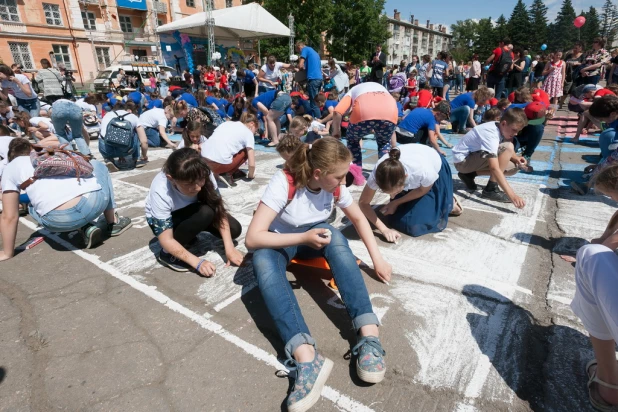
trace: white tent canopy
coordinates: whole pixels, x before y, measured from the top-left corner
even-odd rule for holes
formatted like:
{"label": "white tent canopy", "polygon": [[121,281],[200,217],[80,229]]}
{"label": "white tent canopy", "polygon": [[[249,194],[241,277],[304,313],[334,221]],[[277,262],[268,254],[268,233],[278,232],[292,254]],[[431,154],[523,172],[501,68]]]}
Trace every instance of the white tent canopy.
{"label": "white tent canopy", "polygon": [[[214,22],[214,33],[215,39],[259,39],[290,36],[290,30],[260,5],[255,3],[211,11]],[[161,26],[156,29],[158,33],[179,31],[190,35],[207,37],[206,12],[201,12]]]}

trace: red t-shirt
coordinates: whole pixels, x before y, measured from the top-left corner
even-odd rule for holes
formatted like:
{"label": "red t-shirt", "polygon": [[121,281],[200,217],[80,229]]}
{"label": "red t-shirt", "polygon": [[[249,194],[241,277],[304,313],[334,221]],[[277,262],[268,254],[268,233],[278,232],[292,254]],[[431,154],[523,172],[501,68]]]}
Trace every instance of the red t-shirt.
{"label": "red t-shirt", "polygon": [[[492,65],[491,66],[489,71],[493,71],[494,67],[499,61],[501,57],[502,51],[508,51],[507,45],[502,48],[497,47],[499,48],[494,49],[493,53],[494,57],[494,61]],[[512,60],[514,61],[514,53],[510,52]]]}
{"label": "red t-shirt", "polygon": [[204,77],[206,85],[210,86],[214,86],[215,84],[215,73],[213,72],[207,72]]}
{"label": "red t-shirt", "polygon": [[615,95],[615,93],[608,89],[603,88],[595,92],[594,97],[600,97],[608,95]]}
{"label": "red t-shirt", "polygon": [[407,85],[411,88],[415,88],[416,86],[416,79],[412,78],[409,78],[407,82]]}
{"label": "red t-shirt", "polygon": [[488,101],[490,106],[492,107],[492,108],[497,106],[499,101],[498,100],[498,99],[494,97],[495,98],[492,98]]}
{"label": "red t-shirt", "polygon": [[417,107],[423,108],[427,108],[429,107],[432,100],[433,95],[431,90],[430,90],[423,89],[418,92],[418,103]]}
{"label": "red t-shirt", "polygon": [[220,80],[220,87],[222,88],[226,88],[227,86],[228,81],[227,79],[227,75],[223,75],[222,73]]}

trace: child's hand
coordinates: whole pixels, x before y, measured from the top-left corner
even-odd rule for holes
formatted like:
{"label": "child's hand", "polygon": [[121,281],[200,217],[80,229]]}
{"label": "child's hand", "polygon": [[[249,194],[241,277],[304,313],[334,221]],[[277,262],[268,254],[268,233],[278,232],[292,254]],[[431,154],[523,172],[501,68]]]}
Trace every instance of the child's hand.
{"label": "child's hand", "polygon": [[384,215],[386,216],[391,215],[395,213],[399,205],[395,202],[391,201],[386,205],[381,208],[380,212]]}
{"label": "child's hand", "polygon": [[525,206],[525,202],[522,198],[517,195],[512,195],[514,196],[510,199],[515,206],[519,209],[523,209]]}
{"label": "child's hand", "polygon": [[330,233],[328,229],[318,228],[320,229],[314,229],[307,231],[304,235],[304,244],[312,248],[317,250],[321,249],[330,243],[331,238]]}
{"label": "child's hand", "polygon": [[244,258],[244,255],[239,251],[235,248],[229,251],[226,251],[226,256],[228,260],[226,264],[226,266],[230,266],[231,264],[235,266],[241,266],[243,262]]}
{"label": "child's hand", "polygon": [[388,229],[383,232],[382,233],[388,242],[392,243],[396,243],[402,236],[400,233],[393,229]]}
{"label": "child's hand", "polygon": [[198,273],[203,276],[208,277],[214,276],[216,272],[216,268],[214,264],[208,261],[204,261],[201,265]]}
{"label": "child's hand", "polygon": [[383,282],[387,284],[391,279],[392,271],[392,267],[390,264],[380,257],[380,259],[374,262],[374,269],[376,274]]}

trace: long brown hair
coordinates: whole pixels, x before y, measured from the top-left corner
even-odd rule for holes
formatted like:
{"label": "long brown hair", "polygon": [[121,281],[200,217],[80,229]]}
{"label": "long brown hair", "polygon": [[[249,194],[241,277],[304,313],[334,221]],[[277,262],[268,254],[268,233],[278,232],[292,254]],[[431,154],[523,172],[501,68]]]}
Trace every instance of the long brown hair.
{"label": "long brown hair", "polygon": [[226,216],[226,211],[223,200],[217,192],[210,178],[211,171],[205,159],[199,153],[188,147],[173,151],[162,168],[163,172],[176,180],[183,182],[197,182],[203,180],[206,182],[197,196],[199,202],[212,208],[215,212],[214,221],[215,227],[221,228],[223,221]]}
{"label": "long brown hair", "polygon": [[196,131],[200,131],[201,134],[202,124],[200,121],[195,120],[193,121],[188,122],[183,131],[182,137],[184,142],[184,147],[191,147],[193,143],[192,142],[189,136],[189,133]]}
{"label": "long brown hair", "polygon": [[405,186],[406,176],[405,168],[400,160],[401,153],[399,149],[394,148],[390,150],[388,158],[380,163],[376,169],[375,176],[376,182],[378,186],[383,192],[388,193],[395,189]]}
{"label": "long brown hair", "polygon": [[319,169],[325,174],[332,173],[335,167],[343,163],[349,163],[352,159],[352,155],[345,145],[335,138],[329,137],[325,137],[318,140],[312,145],[304,144],[297,149],[287,163],[292,174],[297,188],[307,187],[314,170]]}

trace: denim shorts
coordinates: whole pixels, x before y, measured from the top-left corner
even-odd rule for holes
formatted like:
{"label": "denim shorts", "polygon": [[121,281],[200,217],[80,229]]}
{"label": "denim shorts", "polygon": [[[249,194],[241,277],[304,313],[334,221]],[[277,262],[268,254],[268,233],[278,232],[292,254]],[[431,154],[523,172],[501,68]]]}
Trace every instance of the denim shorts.
{"label": "denim shorts", "polygon": [[283,93],[279,93],[276,98],[271,105],[270,109],[274,111],[283,112],[285,112],[291,105],[291,98],[289,94]]}

